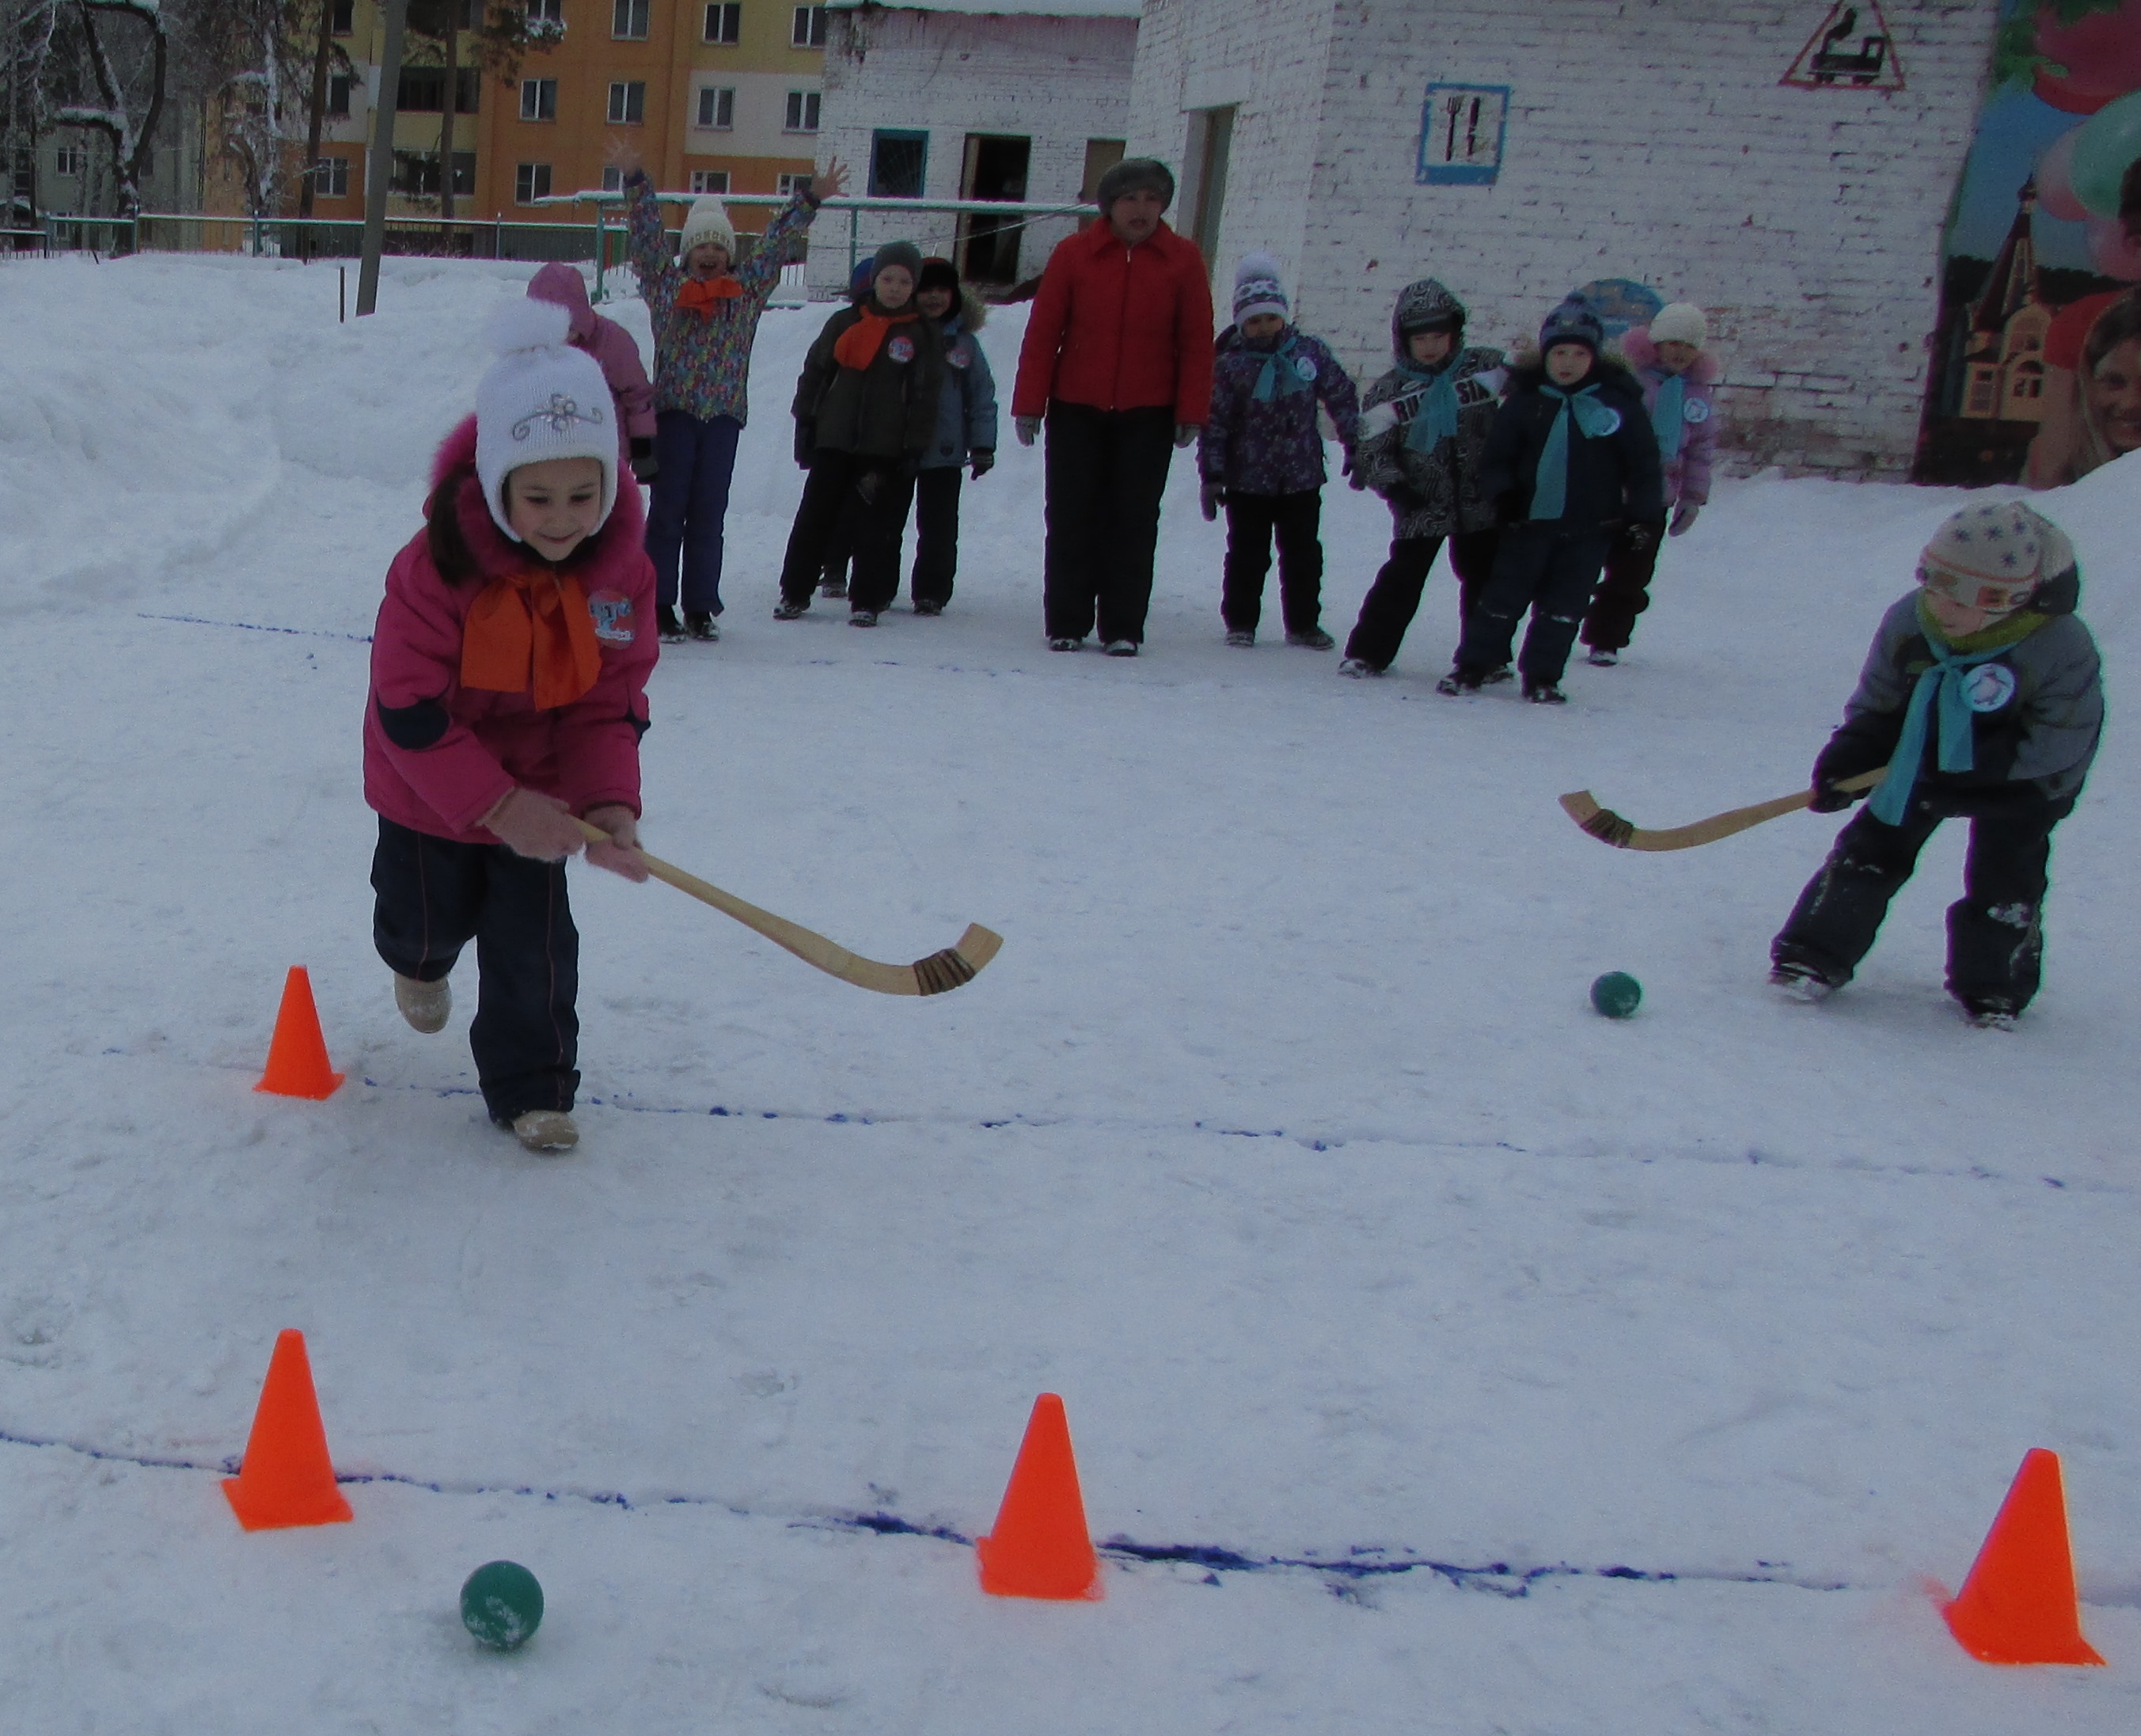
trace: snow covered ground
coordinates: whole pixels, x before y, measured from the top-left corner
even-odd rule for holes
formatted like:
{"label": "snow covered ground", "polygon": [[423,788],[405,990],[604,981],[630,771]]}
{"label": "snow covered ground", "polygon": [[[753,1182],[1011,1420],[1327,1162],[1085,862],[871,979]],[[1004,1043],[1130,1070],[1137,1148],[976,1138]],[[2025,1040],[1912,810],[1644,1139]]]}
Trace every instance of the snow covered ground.
{"label": "snow covered ground", "polygon": [[[985,921],[1007,945],[972,988],[894,1004],[838,985],[677,893],[574,870],[583,949],[583,1146],[564,1161],[529,1159],[482,1121],[460,1013],[436,1040],[401,1025],[372,948],[357,732],[380,575],[415,525],[429,450],[471,399],[481,315],[527,269],[391,261],[377,318],[342,327],[322,268],[151,259],[0,266],[0,617],[12,641],[0,792],[15,835],[0,1032],[0,1726],[24,1732],[1179,1732],[2123,1734],[2141,1726],[2141,1462],[2134,1306],[2140,801],[2123,676],[2141,635],[2133,460],[2045,504],[2079,545],[2114,710],[2094,782],[2057,842],[2046,993],[2011,1037],[1966,1029],[1938,986],[1961,837],[1938,840],[1858,985],[1823,1009],[1777,1005],[1760,987],[1766,942],[1837,823],[1803,816],[1685,856],[1610,852],[1570,826],[1553,797],[1582,786],[1647,825],[1671,824],[1796,787],[1947,494],[1769,479],[1733,485],[1671,553],[1632,658],[1573,673],[1565,713],[1432,694],[1455,634],[1443,574],[1390,680],[1341,683],[1328,654],[1219,644],[1218,551],[1178,461],[1145,657],[1050,656],[1039,639],[1040,461],[1012,446],[969,501],[958,598],[943,619],[769,619],[790,507],[787,392],[817,311],[768,318],[732,519],[725,642],[664,653],[646,748],[648,841],[660,853],[878,958],[915,958]],[[2062,1452],[2096,1671],[1987,1669],[1949,1640],[1924,1581],[1958,1582],[2025,1447]],[[1032,1396],[1066,1395],[1096,1535],[1117,1540],[1101,1604],[1053,1607],[983,1598],[965,1540],[989,1527]],[[353,1525],[244,1536],[219,1491],[280,1327],[304,1329]],[[283,971],[308,964],[344,1089],[323,1106],[253,1095]],[[460,1578],[503,1555],[544,1580],[549,1618],[523,1654],[480,1654],[455,1615]],[[1343,634],[1388,535],[1381,506],[1339,486],[1327,496],[1328,625]],[[1637,1018],[1598,1019],[1584,992],[1608,968],[1644,980]],[[1017,313],[984,339],[1007,377]]]}

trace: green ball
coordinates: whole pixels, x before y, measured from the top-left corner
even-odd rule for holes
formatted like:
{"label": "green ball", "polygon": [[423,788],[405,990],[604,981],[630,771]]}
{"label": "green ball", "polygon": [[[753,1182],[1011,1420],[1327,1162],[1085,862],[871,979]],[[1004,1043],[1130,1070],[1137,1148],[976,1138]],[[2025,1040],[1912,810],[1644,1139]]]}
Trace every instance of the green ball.
{"label": "green ball", "polygon": [[2119,97],[2091,116],[2076,132],[2070,179],[2075,195],[2085,207],[2099,217],[2112,218],[2118,215],[2121,182],[2127,167],[2141,157],[2141,91]]}
{"label": "green ball", "polygon": [[460,1594],[460,1612],[465,1626],[481,1643],[500,1650],[516,1650],[536,1632],[544,1614],[544,1595],[539,1582],[528,1569],[510,1561],[495,1561],[479,1567],[467,1578]]}
{"label": "green ball", "polygon": [[1610,1018],[1626,1018],[1634,1014],[1641,1002],[1643,989],[1636,978],[1624,972],[1614,971],[1599,976],[1589,988],[1592,1005],[1600,1013]]}

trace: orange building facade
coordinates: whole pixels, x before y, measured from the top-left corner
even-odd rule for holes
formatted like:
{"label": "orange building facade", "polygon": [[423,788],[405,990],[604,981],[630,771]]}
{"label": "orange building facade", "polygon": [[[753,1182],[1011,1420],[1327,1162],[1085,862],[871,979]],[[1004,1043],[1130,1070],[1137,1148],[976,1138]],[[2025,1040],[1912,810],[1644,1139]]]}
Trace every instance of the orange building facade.
{"label": "orange building facade", "polygon": [[[529,16],[556,30],[552,43],[529,51],[509,82],[474,71],[472,38],[462,36],[451,145],[454,215],[469,220],[592,221],[592,210],[569,211],[539,201],[617,185],[619,177],[608,155],[613,140],[636,150],[662,190],[777,194],[811,174],[819,131],[825,17],[823,7],[768,0],[527,0]],[[317,218],[361,219],[383,26],[377,0],[339,0],[334,21],[337,41],[353,70],[332,81],[313,206]],[[390,215],[439,215],[446,81],[439,44],[411,32],[406,42]]]}

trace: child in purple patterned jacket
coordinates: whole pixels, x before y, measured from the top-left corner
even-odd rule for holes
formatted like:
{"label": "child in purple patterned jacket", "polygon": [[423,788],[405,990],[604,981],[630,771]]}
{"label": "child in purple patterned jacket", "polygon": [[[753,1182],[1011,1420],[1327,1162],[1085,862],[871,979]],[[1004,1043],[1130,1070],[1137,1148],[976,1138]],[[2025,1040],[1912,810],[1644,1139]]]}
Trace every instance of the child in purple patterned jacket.
{"label": "child in purple patterned jacket", "polygon": [[1325,343],[1294,328],[1276,262],[1264,254],[1250,254],[1237,269],[1233,303],[1236,332],[1220,339],[1210,410],[1199,439],[1203,516],[1214,520],[1223,504],[1228,517],[1222,609],[1229,646],[1253,646],[1275,536],[1277,544],[1282,605],[1287,644],[1330,649],[1335,642],[1319,625],[1323,555],[1319,539],[1321,492],[1327,475],[1317,405],[1327,411],[1341,444],[1350,451],[1358,432],[1359,409],[1356,387]]}

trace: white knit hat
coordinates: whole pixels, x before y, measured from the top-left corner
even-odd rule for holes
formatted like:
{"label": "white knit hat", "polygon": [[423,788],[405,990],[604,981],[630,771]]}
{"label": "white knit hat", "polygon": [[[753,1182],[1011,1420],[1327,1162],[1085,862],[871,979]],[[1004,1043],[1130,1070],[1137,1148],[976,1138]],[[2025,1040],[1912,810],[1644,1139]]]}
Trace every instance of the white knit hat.
{"label": "white knit hat", "polygon": [[599,364],[588,353],[569,346],[570,316],[558,303],[518,298],[501,303],[489,320],[485,337],[500,355],[477,387],[476,471],[494,521],[509,539],[522,540],[510,527],[502,492],[506,476],[522,466],[559,458],[593,457],[602,464],[603,490],[600,524],[606,521],[616,499],[619,441],[612,395]]}
{"label": "white knit hat", "polygon": [[1708,341],[1708,318],[1701,308],[1691,303],[1678,303],[1664,307],[1650,322],[1649,334],[1653,344],[1668,342],[1685,343],[1700,350]]}
{"label": "white knit hat", "polygon": [[736,252],[736,233],[722,201],[714,196],[701,196],[694,200],[686,217],[680,241],[679,257],[687,259],[696,246],[710,243],[721,246],[733,260]]}
{"label": "white knit hat", "polygon": [[2007,501],[1961,508],[1943,522],[1923,551],[1918,570],[1920,584],[1994,615],[2007,614],[2027,602],[2045,574],[2048,545],[2064,565],[2071,565],[2070,547],[2053,525],[2020,502]]}
{"label": "white knit hat", "polygon": [[1277,262],[1267,254],[1258,252],[1245,254],[1236,269],[1233,307],[1236,323],[1261,314],[1275,314],[1282,319],[1290,318],[1290,306],[1281,280],[1281,271]]}

